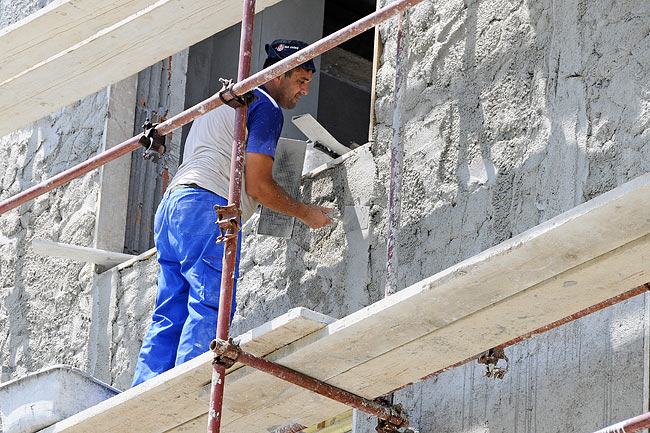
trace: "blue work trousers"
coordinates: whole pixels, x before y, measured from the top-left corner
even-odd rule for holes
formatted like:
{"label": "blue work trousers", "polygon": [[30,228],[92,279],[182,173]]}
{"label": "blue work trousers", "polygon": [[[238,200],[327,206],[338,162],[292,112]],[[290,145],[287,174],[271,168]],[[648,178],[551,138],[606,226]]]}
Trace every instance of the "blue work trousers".
{"label": "blue work trousers", "polygon": [[[154,237],[159,265],[157,297],[151,323],[145,338],[138,358],[132,386],[137,385],[209,350],[209,345],[216,335],[222,268],[223,244],[217,244],[216,240],[220,233],[214,205],[227,205],[227,200],[207,190],[196,188],[179,188],[164,196],[156,212],[154,226]],[[239,236],[236,261],[235,280],[238,276],[241,236]],[[233,292],[231,321],[235,310],[235,293]]]}

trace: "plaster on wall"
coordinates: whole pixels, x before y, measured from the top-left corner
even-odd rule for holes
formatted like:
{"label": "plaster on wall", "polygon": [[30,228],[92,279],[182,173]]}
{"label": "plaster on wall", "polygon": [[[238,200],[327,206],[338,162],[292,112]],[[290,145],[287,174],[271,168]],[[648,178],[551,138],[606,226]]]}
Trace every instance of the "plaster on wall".
{"label": "plaster on wall", "polygon": [[[399,251],[401,287],[414,283],[571,208],[642,173],[649,157],[650,5],[644,0],[565,1],[499,0],[450,0],[443,2],[424,2],[411,11],[406,111],[405,166]],[[460,425],[449,422],[449,431],[555,430],[555,424],[541,424],[550,407],[565,411],[557,422],[574,431],[567,417],[573,411],[589,412],[597,427],[647,408],[647,390],[638,391],[631,400],[617,398],[619,386],[638,384],[640,375],[648,376],[645,364],[647,316],[644,302],[630,302],[511,349],[511,377],[492,393],[472,364],[399,392],[396,398],[414,409],[423,431],[443,431],[444,426],[427,421],[433,416],[454,417]],[[370,218],[368,232],[344,232],[342,225],[311,231],[298,222],[290,240],[252,236],[255,218],[246,227],[233,336],[242,333],[299,305],[339,318],[382,298],[385,261],[385,230],[394,68],[395,28],[393,20],[380,27],[385,46],[378,76],[376,142],[359,149],[339,166],[304,181],[302,191],[304,201],[334,207],[369,206]],[[90,196],[96,180],[91,175],[57,192],[57,203],[44,199],[0,219],[0,275],[4,286],[0,342],[4,380],[53,361],[84,364],[89,300],[84,291],[91,286],[86,267],[27,255],[23,241],[35,230],[51,231],[51,239],[85,245],[93,229],[85,209],[95,209]],[[111,327],[111,382],[122,390],[129,385],[140,342],[151,317],[157,264],[153,258],[120,271],[120,282],[115,288]],[[47,172],[88,150],[81,143],[98,143],[53,115],[50,127],[43,123],[41,137],[25,129],[2,139],[0,166],[3,198],[22,189],[20,177],[31,178],[33,169]],[[549,404],[532,406],[528,403],[555,397],[557,379],[550,368],[555,367],[576,375],[562,396],[570,400],[570,394],[596,396],[598,403],[569,400],[569,409]],[[62,334],[61,328],[74,337],[35,362],[32,350]],[[44,265],[63,267],[70,279],[64,284],[43,270]],[[78,112],[92,117],[102,112],[91,104],[96,95],[81,102]],[[52,138],[52,127],[62,135],[62,147]],[[30,224],[35,217],[58,224]],[[39,277],[38,292],[27,287]],[[50,319],[45,327],[34,325],[44,317]],[[628,375],[620,365],[634,366]],[[30,309],[30,302],[38,302],[39,309]],[[50,155],[52,167],[42,164]],[[15,282],[11,272],[21,269]]]}
{"label": "plaster on wall", "polygon": [[[84,369],[87,363],[87,341],[90,324],[92,273],[92,265],[33,254],[29,245],[33,237],[88,247],[92,247],[99,176],[96,170],[1,216],[0,221],[0,333],[0,362],[2,366],[2,382],[51,365],[63,363]],[[0,198],[5,199],[95,154],[101,145],[107,102],[105,90],[86,98],[21,130],[0,138]]]}

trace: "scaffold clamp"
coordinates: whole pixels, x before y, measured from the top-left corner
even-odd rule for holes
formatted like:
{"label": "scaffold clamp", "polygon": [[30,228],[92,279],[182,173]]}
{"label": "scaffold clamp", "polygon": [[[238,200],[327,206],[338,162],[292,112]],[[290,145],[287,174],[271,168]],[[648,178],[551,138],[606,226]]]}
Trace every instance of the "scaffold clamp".
{"label": "scaffold clamp", "polygon": [[241,214],[241,210],[237,208],[234,204],[229,204],[231,205],[223,206],[215,205],[214,207],[218,218],[216,223],[220,226],[221,234],[217,239],[218,244],[230,239],[237,239],[238,233],[241,228],[240,222]]}
{"label": "scaffold clamp", "polygon": [[159,158],[156,154],[160,154],[164,155],[167,150],[165,142],[166,140],[164,135],[160,135],[156,129],[159,124],[157,123],[152,123],[148,118],[142,126],[144,131],[138,141],[146,149],[144,155],[143,154],[144,159],[153,159],[154,162],[157,162]]}
{"label": "scaffold clamp", "polygon": [[402,421],[398,424],[400,425],[395,424],[388,420],[378,419],[378,423],[375,430],[379,433],[396,433],[400,429],[408,425],[408,416],[406,412],[401,404],[392,404],[389,402],[381,399],[377,399],[378,403],[384,404],[390,407],[391,414],[393,419],[398,419]]}
{"label": "scaffold clamp", "polygon": [[[509,360],[502,348],[492,348],[480,355],[477,362],[485,365],[485,376],[496,379],[502,379],[509,370]],[[504,360],[506,363],[505,367],[499,367],[498,364],[499,360]]]}
{"label": "scaffold clamp", "polygon": [[252,90],[240,95],[236,95],[233,91],[235,84],[233,80],[221,78],[219,79],[223,86],[219,93],[219,98],[224,104],[236,109],[239,108],[247,107],[258,99]]}
{"label": "scaffold clamp", "polygon": [[210,350],[214,353],[213,364],[218,364],[222,365],[226,368],[229,368],[233,366],[237,360],[241,352],[241,350],[238,344],[234,343],[232,339],[226,341],[219,339],[215,339],[210,344]]}

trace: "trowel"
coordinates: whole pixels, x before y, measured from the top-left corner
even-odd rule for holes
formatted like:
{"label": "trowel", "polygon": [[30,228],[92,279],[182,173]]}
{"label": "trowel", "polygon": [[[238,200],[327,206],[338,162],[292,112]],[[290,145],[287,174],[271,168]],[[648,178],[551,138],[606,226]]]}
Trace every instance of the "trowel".
{"label": "trowel", "polygon": [[344,232],[347,233],[367,229],[369,222],[369,206],[345,206],[342,212],[338,210],[326,214],[335,224],[342,223]]}

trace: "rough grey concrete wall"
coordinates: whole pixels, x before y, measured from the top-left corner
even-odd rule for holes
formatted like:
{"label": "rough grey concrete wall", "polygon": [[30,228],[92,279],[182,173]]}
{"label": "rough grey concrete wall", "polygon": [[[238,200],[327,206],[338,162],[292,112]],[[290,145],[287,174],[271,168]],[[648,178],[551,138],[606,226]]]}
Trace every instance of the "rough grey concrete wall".
{"label": "rough grey concrete wall", "polygon": [[0,28],[13,24],[50,3],[53,1],[51,0],[0,0]]}
{"label": "rough grey concrete wall", "polygon": [[[475,1],[452,0],[443,2],[424,2],[411,11],[407,93],[404,101],[406,126],[402,220],[399,235],[399,274],[402,288],[444,269],[646,172],[650,127],[650,4],[644,1]],[[304,183],[302,197],[315,203],[339,206],[369,204],[370,222],[366,243],[351,243],[339,227],[310,232],[299,225],[290,241],[248,237],[245,243],[235,329],[248,329],[291,307],[302,305],[339,318],[383,296],[385,257],[385,229],[394,81],[395,21],[381,25],[384,49],[378,82],[376,139],[371,148],[372,162],[363,169],[355,158]],[[638,390],[630,401],[617,396],[627,386],[637,386],[646,373],[640,360],[645,351],[641,336],[648,329],[644,306],[632,302],[623,310],[610,311],[580,325],[576,345],[592,358],[605,349],[602,345],[616,340],[617,358],[635,372],[629,375],[567,358],[545,355],[545,351],[561,353],[569,345],[565,330],[516,348],[511,377],[521,379],[529,367],[558,362],[558,369],[576,374],[564,390],[550,373],[536,376],[540,386],[528,391],[527,398],[551,401],[560,388],[567,406],[550,404],[534,412],[540,416],[535,423],[512,422],[505,408],[483,418],[490,428],[466,417],[467,423],[453,423],[446,431],[516,431],[527,426],[542,431],[558,431],[557,424],[542,422],[554,407],[565,430],[583,431],[578,423],[571,424],[566,418],[579,407],[588,383],[595,389],[586,395],[603,405],[588,404],[594,428],[640,412],[647,406],[647,394]],[[447,417],[462,412],[467,404],[483,405],[486,411],[503,400],[519,402],[523,384],[512,391],[502,385],[493,397],[485,391],[487,385],[470,384],[462,378],[474,375],[471,367],[448,373],[446,385],[420,384],[423,395],[404,400],[421,409],[424,431],[441,431],[442,425],[423,422],[443,401]],[[610,326],[591,332],[602,317],[627,313],[633,326],[621,328]],[[480,398],[460,398],[457,389],[478,393]],[[432,392],[451,396],[432,401],[427,398]],[[364,261],[356,255],[366,248]],[[400,395],[420,392],[409,388]],[[523,417],[530,409],[516,412]],[[350,257],[360,260],[352,266]]]}
{"label": "rough grey concrete wall", "polygon": [[151,316],[156,296],[156,284],[158,265],[155,254],[151,259],[135,263],[134,265],[119,271],[119,279],[114,291],[110,328],[110,381],[111,385],[121,390],[128,389],[131,385],[136,362],[145,335],[151,320]]}
{"label": "rough grey concrete wall", "polygon": [[[510,370],[502,381],[484,377],[484,367],[474,361],[394,393],[394,402],[402,404],[409,414],[412,428],[416,428],[422,433],[488,432],[493,433],[526,432],[552,433],[559,432],[591,432],[647,411],[647,383],[648,317],[648,295],[640,295],[624,302],[547,332],[506,349],[510,362]],[[378,421],[364,414],[356,414],[354,433],[374,433]]]}
{"label": "rough grey concrete wall", "polygon": [[[96,278],[92,265],[35,255],[29,244],[34,237],[88,247],[93,246],[100,177],[96,170],[0,217],[0,346],[1,382],[14,378],[50,365],[64,363],[89,371],[107,381],[114,380],[124,388],[131,384],[119,372],[113,373],[110,362],[113,358],[119,360],[124,350],[128,352],[131,339],[130,317],[120,315],[129,306],[140,301],[138,291],[123,293],[116,279]],[[103,90],[7,136],[0,138],[0,199],[5,199],[86,159],[100,151],[108,107],[107,91]],[[0,27],[12,24],[50,2],[46,1],[0,1]],[[186,51],[173,56],[176,61],[173,86],[178,89],[166,101],[171,115],[181,111],[183,107]],[[150,85],[152,91],[164,93],[166,89],[159,83]],[[172,139],[172,148],[178,153],[180,133]],[[137,316],[136,321],[146,327],[146,320]],[[111,320],[109,332],[104,324],[104,320]],[[148,305],[153,305],[153,299],[141,300]],[[113,338],[117,345],[109,345]]]}
{"label": "rough grey concrete wall", "polygon": [[[537,1],[448,1],[441,4],[423,3],[412,12],[408,86],[405,108],[406,130],[406,157],[399,253],[401,280],[407,285],[502,241],[647,171],[649,126],[650,5],[644,1]],[[396,393],[396,399],[410,408],[416,425],[424,432],[517,431],[591,431],[647,410],[647,306],[642,296],[509,349],[508,354],[513,362],[509,379],[494,384],[481,377],[480,368],[473,363]],[[386,45],[378,82],[376,159],[379,171],[387,172],[392,112],[392,79],[396,38],[389,23],[381,28]],[[355,433],[375,431],[367,424],[356,429]]]}
{"label": "rough grey concrete wall", "polygon": [[[399,277],[404,287],[450,266],[643,173],[650,134],[647,106],[649,102],[650,24],[648,3],[643,1],[610,2],[454,1],[421,3],[411,11],[408,87],[405,99],[405,162],[401,229],[399,235]],[[360,287],[327,286],[331,273],[341,280],[347,269],[341,257],[348,244],[342,231],[326,229],[310,233],[299,228],[289,242],[250,238],[245,242],[240,310],[250,323],[263,321],[268,315],[255,318],[252,310],[275,309],[273,302],[255,306],[247,300],[265,295],[290,306],[288,300],[304,302],[324,313],[339,317],[352,311],[345,299],[361,289],[369,302],[382,297],[385,260],[385,229],[394,80],[395,22],[391,20],[380,27],[385,45],[378,81],[376,140],[371,149],[374,160],[361,177],[377,179],[356,196],[348,172],[361,170],[353,160],[304,184],[303,197],[322,204],[351,205],[363,202],[370,205],[371,226],[369,231],[368,264],[358,271],[367,277]]]}
{"label": "rough grey concrete wall", "polygon": [[[644,1],[463,1],[446,1],[434,7],[432,2],[424,2],[412,11],[407,93],[405,100],[406,135],[403,215],[400,250],[400,274],[405,286],[428,274],[444,268],[531,227],[647,171],[642,161],[648,161],[650,49],[650,5]],[[394,25],[389,22],[380,28],[386,44],[378,81],[377,138],[374,149],[380,173],[388,170],[387,146],[390,141],[395,42]]]}
{"label": "rough grey concrete wall", "polygon": [[[92,247],[99,176],[95,171],[13,210],[0,217],[0,346],[1,380],[5,381],[56,363],[64,363],[85,369],[87,361],[87,342],[92,300],[89,294],[93,276],[92,265],[36,255],[31,249],[30,243],[33,237],[88,247]],[[0,198],[5,199],[95,154],[101,145],[107,102],[104,90],[78,102],[25,128],[0,138],[0,165],[1,187]]]}
{"label": "rough grey concrete wall", "polygon": [[[301,306],[336,317],[342,317],[367,305],[378,298],[371,292],[371,244],[376,241],[372,223],[368,230],[354,230],[346,232],[342,223],[314,231],[299,221],[295,223],[292,238],[288,240],[254,235],[256,220],[254,217],[245,227],[237,298],[238,304],[233,324],[233,333],[243,332],[281,314],[296,306]],[[379,180],[376,176],[376,166],[368,147],[358,149],[340,166],[320,174],[314,178],[305,180],[302,191],[303,201],[343,209],[347,206],[373,206],[374,190]]]}
{"label": "rough grey concrete wall", "polygon": [[[86,362],[86,344],[90,318],[90,303],[88,292],[92,277],[91,267],[61,259],[38,256],[33,253],[30,246],[31,239],[35,237],[91,247],[95,218],[94,213],[98,179],[96,173],[92,173],[18,208],[0,217],[0,363],[2,367],[0,378],[2,382],[55,363],[64,363],[83,368]],[[107,101],[104,92],[99,92],[27,127],[0,138],[0,199],[5,199],[93,154],[100,147]],[[50,1],[38,0],[4,1],[0,2],[0,27],[4,28],[45,6]]]}
{"label": "rough grey concrete wall", "polygon": [[[644,172],[649,150],[650,4],[641,0],[615,1],[450,0],[443,2],[423,2],[412,11],[408,86],[405,108],[406,130],[403,216],[399,238],[400,279],[403,287],[433,274],[571,208]],[[647,389],[647,315],[644,301],[635,300],[509,349],[512,368],[505,382],[485,382],[474,363],[399,392],[396,398],[411,407],[418,425],[427,431],[581,431],[587,419],[594,428],[640,412],[647,408]],[[342,224],[312,232],[298,222],[291,240],[253,237],[255,218],[246,227],[236,314],[232,333],[236,335],[281,314],[292,307],[303,306],[340,318],[383,297],[385,258],[385,235],[395,42],[395,21],[381,26],[385,47],[378,79],[376,140],[371,146],[360,149],[339,166],[303,182],[302,196],[305,201],[344,209],[348,206],[369,206],[370,221],[367,230],[344,231]],[[121,275],[127,290],[139,289],[151,303],[125,302],[119,311],[128,318],[120,322],[143,336],[152,304],[154,260]],[[139,346],[117,330],[127,348],[115,353],[114,384],[124,387]],[[568,418],[579,411],[580,427]],[[626,386],[636,391],[622,398]],[[434,415],[447,423],[431,421]]]}

